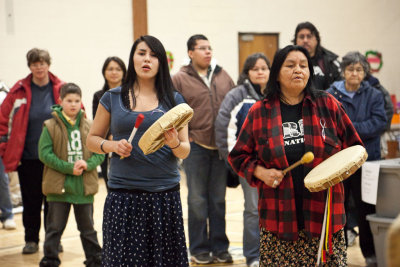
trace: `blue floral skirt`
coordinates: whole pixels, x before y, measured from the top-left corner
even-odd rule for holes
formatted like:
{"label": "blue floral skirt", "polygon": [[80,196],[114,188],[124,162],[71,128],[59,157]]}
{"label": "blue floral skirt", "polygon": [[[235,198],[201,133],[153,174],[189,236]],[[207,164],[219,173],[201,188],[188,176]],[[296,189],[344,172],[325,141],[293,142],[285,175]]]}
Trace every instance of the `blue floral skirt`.
{"label": "blue floral skirt", "polygon": [[102,266],[188,266],[188,259],[183,222],[179,186],[174,190],[170,190],[163,192],[154,193],[150,192],[122,190],[111,190],[106,199],[103,218],[103,245]]}

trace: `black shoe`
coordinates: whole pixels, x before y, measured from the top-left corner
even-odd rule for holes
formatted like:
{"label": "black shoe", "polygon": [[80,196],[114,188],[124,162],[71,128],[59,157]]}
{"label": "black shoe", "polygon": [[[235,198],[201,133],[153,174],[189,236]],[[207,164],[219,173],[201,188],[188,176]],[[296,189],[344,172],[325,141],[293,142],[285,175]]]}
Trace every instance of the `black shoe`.
{"label": "black shoe", "polygon": [[62,263],[58,260],[51,260],[44,257],[44,259],[43,257],[39,264],[39,267],[57,267]]}
{"label": "black shoe", "polygon": [[37,252],[39,248],[38,249],[38,244],[34,242],[26,242],[26,243],[23,249],[22,254],[32,254]]}
{"label": "black shoe", "polygon": [[220,253],[215,257],[218,262],[223,263],[233,263],[233,260],[231,254],[227,251],[225,251]]}
{"label": "black shoe", "polygon": [[96,255],[85,261],[84,260],[84,265],[87,267],[101,267],[102,260],[101,253],[100,253]]}
{"label": "black shoe", "polygon": [[199,264],[209,264],[213,262],[213,258],[209,255],[211,254],[207,252],[203,253],[201,253],[196,255],[192,255],[191,257],[191,261],[196,263]]}

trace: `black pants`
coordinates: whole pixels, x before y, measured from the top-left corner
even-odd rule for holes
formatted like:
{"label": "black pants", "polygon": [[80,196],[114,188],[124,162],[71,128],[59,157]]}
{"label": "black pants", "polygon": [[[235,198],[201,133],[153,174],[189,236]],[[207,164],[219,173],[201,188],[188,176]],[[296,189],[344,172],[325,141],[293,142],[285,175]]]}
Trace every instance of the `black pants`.
{"label": "black pants", "polygon": [[[375,213],[375,205],[373,205],[363,202],[361,196],[361,168],[358,171],[346,180],[344,181],[345,195],[345,206],[347,210],[349,207],[349,195],[352,194],[355,204],[356,208],[354,211],[356,216],[359,229],[359,234],[360,246],[362,253],[364,257],[368,257],[375,256],[375,251],[373,237],[369,224],[366,218],[367,215]],[[347,224],[344,229],[347,230]]]}
{"label": "black pants", "polygon": [[85,264],[87,266],[100,266],[101,262],[101,248],[98,242],[96,229],[94,229],[93,212],[93,204],[73,204],[65,202],[50,202],[48,215],[46,219],[47,223],[46,236],[44,244],[44,256],[39,266],[59,266],[61,262],[58,256],[59,252],[58,245],[67,223],[71,207],[73,205],[77,227],[80,232],[80,236],[86,259]]}
{"label": "black pants", "polygon": [[25,241],[39,243],[39,233],[41,225],[41,213],[43,202],[44,204],[44,223],[46,229],[46,224],[45,220],[48,209],[48,205],[42,192],[42,180],[44,164],[38,159],[36,160],[21,160],[21,164],[17,169],[19,177],[20,187],[23,205],[23,223],[25,230]]}

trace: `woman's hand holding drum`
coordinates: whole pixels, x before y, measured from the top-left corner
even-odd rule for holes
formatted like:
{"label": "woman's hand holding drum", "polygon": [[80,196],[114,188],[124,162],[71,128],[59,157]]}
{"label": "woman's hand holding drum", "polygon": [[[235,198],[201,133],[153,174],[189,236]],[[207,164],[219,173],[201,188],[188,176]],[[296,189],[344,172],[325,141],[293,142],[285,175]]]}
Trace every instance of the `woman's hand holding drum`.
{"label": "woman's hand holding drum", "polygon": [[169,146],[172,149],[177,148],[180,144],[181,141],[179,140],[178,135],[178,131],[174,128],[172,128],[164,133],[165,140],[165,144]]}

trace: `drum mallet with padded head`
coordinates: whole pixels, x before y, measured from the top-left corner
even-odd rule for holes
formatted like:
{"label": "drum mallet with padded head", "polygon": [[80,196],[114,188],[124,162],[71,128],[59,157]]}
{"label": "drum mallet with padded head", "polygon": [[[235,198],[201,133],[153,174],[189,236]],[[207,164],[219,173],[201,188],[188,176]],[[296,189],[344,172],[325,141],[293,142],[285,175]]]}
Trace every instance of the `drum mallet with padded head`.
{"label": "drum mallet with padded head", "polygon": [[291,165],[287,168],[283,170],[283,175],[286,175],[286,173],[300,165],[303,164],[312,162],[314,158],[314,154],[311,152],[306,152],[299,161],[298,161]]}
{"label": "drum mallet with padded head", "polygon": [[[144,118],[144,115],[143,114],[139,114],[136,119],[135,125],[132,131],[128,140],[128,143],[131,143],[136,133],[138,128],[141,124]],[[120,159],[122,159],[125,157],[121,156]]]}

